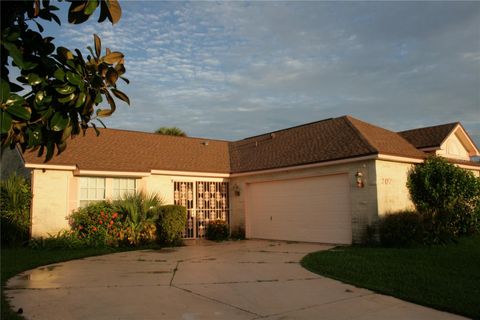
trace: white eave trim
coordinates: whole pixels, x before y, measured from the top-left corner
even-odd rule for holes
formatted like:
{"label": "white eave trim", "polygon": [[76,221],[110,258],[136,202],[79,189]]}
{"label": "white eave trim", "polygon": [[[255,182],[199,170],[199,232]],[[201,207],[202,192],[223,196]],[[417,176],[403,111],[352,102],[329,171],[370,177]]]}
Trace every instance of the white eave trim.
{"label": "white eave trim", "polygon": [[398,162],[407,163],[423,163],[425,159],[411,158],[396,156],[394,156],[379,154],[377,158],[378,160],[382,160]]}
{"label": "white eave trim", "polygon": [[68,165],[55,165],[43,164],[39,164],[25,163],[25,167],[27,168],[34,169],[39,169],[58,170],[67,170],[72,171],[77,169],[77,167],[76,166]]}
{"label": "white eave trim", "polygon": [[113,177],[145,177],[150,176],[150,172],[131,172],[109,171],[87,170],[76,170],[74,173],[75,176],[92,176]]}
{"label": "white eave trim", "polygon": [[466,169],[475,170],[480,171],[480,167],[478,166],[471,165],[465,164],[452,163],[455,165],[461,168]]}
{"label": "white eave trim", "polygon": [[240,173],[235,173],[230,175],[232,178],[246,176],[262,174],[277,173],[275,172],[289,171],[307,169],[348,163],[370,160],[380,160],[400,162],[409,163],[421,163],[425,160],[419,159],[394,156],[384,155],[380,154],[380,155],[375,154],[373,155],[365,156],[324,162],[305,165],[294,166],[272,169],[263,170],[255,171]]}
{"label": "white eave trim", "polygon": [[227,178],[231,177],[231,174],[227,173],[220,173],[198,172],[181,171],[161,170],[151,170],[151,174],[165,175],[178,176],[202,177],[221,178]]}

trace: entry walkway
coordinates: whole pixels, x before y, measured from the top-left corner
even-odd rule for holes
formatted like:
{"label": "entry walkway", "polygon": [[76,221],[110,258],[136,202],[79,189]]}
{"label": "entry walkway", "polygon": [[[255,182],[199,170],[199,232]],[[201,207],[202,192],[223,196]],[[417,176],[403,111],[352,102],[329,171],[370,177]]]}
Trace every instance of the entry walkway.
{"label": "entry walkway", "polygon": [[302,268],[299,263],[300,259],[309,252],[328,249],[326,245],[248,240],[219,243],[203,242],[182,247],[119,253],[50,265],[25,272],[9,280],[6,293],[15,309],[22,308],[27,319],[185,319],[373,319],[463,319],[457,316],[381,295],[314,274]]}

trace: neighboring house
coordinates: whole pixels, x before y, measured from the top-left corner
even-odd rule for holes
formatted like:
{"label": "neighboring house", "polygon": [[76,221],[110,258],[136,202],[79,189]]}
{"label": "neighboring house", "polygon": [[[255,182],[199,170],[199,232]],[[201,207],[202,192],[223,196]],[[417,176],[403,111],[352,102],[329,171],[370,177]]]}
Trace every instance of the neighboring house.
{"label": "neighboring house", "polygon": [[105,199],[116,199],[123,193],[136,190],[159,193],[166,203],[174,203],[186,206],[188,210],[188,221],[184,236],[188,238],[202,238],[207,221],[215,219],[227,220],[232,230],[240,227],[245,228],[247,238],[254,238],[348,244],[361,241],[367,226],[386,213],[412,207],[406,184],[408,172],[412,165],[423,162],[429,152],[438,154],[479,176],[480,165],[470,161],[470,157],[479,156],[479,151],[462,126],[458,123],[396,133],[347,116],[302,125],[233,142],[185,137],[178,137],[111,129],[101,129],[98,138],[92,130],[69,141],[66,151],[46,163],[34,153],[26,152],[23,156],[25,167],[31,169],[33,197],[32,208],[32,236],[37,237],[55,233],[68,226],[67,216],[75,209],[90,202]]}

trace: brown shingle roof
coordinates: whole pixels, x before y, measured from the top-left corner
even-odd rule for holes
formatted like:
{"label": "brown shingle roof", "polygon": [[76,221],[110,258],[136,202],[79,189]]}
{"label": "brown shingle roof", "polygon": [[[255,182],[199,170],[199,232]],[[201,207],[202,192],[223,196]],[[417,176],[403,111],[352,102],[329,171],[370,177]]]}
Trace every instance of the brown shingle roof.
{"label": "brown shingle roof", "polygon": [[422,148],[439,147],[452,131],[459,123],[458,122],[447,124],[415,129],[399,132],[398,133],[416,147],[418,148]]}
{"label": "brown shingle roof", "polygon": [[[236,173],[285,167],[323,162],[376,154],[381,154],[417,158],[424,158],[425,154],[417,149],[396,133],[347,116],[320,121],[257,136],[234,142],[184,137],[179,137],[112,129],[100,129],[101,133],[97,138],[93,130],[88,130],[85,137],[79,136],[69,141],[67,148],[63,153],[53,158],[48,164],[55,165],[75,165],[82,170],[118,171],[123,172],[149,172],[153,170],[163,170],[218,173]],[[26,163],[42,164],[44,159],[36,157],[36,153],[26,152],[24,155]]]}
{"label": "brown shingle roof", "polygon": [[[215,140],[170,136],[139,132],[111,129],[99,129],[101,134],[97,137],[94,130],[89,129],[85,136],[78,136],[69,141],[65,151],[48,162],[49,165],[77,165],[79,169],[84,170],[118,171],[125,172],[149,172],[153,170],[194,171],[201,172],[224,173],[230,172],[228,152],[228,142]],[[42,164],[44,159],[36,157],[36,152],[24,152],[25,162],[30,163]]]}
{"label": "brown shingle roof", "polygon": [[349,116],[344,116],[359,132],[376,151],[376,153],[388,155],[417,158],[425,158],[425,153],[419,150],[405,139],[396,133],[377,126],[375,126]]}
{"label": "brown shingle roof", "polygon": [[374,154],[383,154],[419,158],[424,158],[425,154],[414,147],[395,133],[369,124],[348,116],[337,118],[329,119],[282,130],[241,140],[230,144],[230,161],[232,171],[236,173],[277,168],[350,158]]}

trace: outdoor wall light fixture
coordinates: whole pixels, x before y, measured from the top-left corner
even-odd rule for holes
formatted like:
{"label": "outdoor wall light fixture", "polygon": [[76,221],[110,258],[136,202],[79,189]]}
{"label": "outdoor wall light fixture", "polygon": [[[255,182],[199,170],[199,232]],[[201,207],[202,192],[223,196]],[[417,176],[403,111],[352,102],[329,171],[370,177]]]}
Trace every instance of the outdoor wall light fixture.
{"label": "outdoor wall light fixture", "polygon": [[362,188],[364,187],[363,174],[362,172],[358,171],[357,171],[355,175],[357,188]]}
{"label": "outdoor wall light fixture", "polygon": [[236,184],[234,184],[233,187],[233,189],[235,196],[240,196],[240,187]]}

